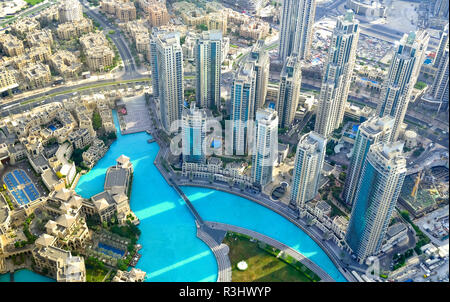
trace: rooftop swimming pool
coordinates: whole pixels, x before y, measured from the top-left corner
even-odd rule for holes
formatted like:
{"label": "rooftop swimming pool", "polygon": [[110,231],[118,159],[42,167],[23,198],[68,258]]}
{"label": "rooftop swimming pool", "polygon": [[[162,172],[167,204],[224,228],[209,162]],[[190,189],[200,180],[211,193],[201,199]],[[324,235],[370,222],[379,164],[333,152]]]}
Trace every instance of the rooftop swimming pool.
{"label": "rooftop swimming pool", "polygon": [[[196,228],[194,220],[185,203],[165,181],[153,163],[159,148],[156,143],[148,144],[148,134],[140,133],[124,135],[118,133],[118,137],[106,154],[89,173],[81,177],[75,190],[86,199],[102,191],[105,174],[108,167],[114,165],[117,158],[122,154],[131,158],[134,170],[130,204],[131,208],[140,220],[141,236],[138,243],[143,246],[139,252],[142,256],[136,267],[147,272],[146,281],[216,281],[218,273],[217,263],[212,252],[206,244],[196,237]],[[251,201],[231,194],[210,189],[187,187],[182,188],[204,220],[214,221],[237,225],[262,233],[292,247],[309,258],[326,271],[337,281],[346,281],[331,261],[315,242],[302,231],[286,219],[272,211]],[[114,121],[118,130],[117,113],[113,111]]]}

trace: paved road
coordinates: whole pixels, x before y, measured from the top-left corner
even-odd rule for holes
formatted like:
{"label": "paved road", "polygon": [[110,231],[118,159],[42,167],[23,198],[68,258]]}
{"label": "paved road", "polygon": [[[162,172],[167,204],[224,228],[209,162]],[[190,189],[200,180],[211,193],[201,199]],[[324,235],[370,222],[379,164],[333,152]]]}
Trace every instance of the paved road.
{"label": "paved road", "polygon": [[[109,35],[116,46],[122,59],[124,63],[125,73],[122,79],[131,79],[136,77],[140,75],[140,74],[137,70],[135,62],[130,50],[122,35],[120,33],[120,29],[111,23],[102,15],[93,10],[92,8],[88,7],[84,1],[81,2],[84,8],[84,12],[92,19],[99,23],[102,28],[104,33]],[[109,34],[109,30],[114,30],[115,34]]]}

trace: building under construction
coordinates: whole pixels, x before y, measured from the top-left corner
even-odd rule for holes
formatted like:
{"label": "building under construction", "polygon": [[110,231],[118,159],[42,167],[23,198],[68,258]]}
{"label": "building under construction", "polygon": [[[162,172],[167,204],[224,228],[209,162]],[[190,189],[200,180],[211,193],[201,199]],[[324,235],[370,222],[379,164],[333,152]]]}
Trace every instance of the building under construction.
{"label": "building under construction", "polygon": [[419,217],[426,213],[435,209],[439,204],[444,203],[448,204],[449,197],[448,194],[449,169],[443,166],[438,166],[430,169],[426,169],[416,173],[406,176],[398,202],[409,211],[414,217]]}

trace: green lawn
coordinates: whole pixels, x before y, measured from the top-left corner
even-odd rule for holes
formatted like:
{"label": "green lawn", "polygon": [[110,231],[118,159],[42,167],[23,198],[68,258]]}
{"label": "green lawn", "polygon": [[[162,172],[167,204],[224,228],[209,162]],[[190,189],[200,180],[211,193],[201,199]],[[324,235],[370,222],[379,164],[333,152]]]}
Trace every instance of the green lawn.
{"label": "green lawn", "polygon": [[[258,242],[251,242],[247,239],[229,232],[223,242],[230,247],[229,255],[232,267],[232,282],[310,282],[313,281],[305,274],[290,265],[270,254],[258,246]],[[237,263],[242,260],[245,260],[248,265],[248,269],[244,271],[237,270]]]}
{"label": "green lawn", "polygon": [[44,1],[45,0],[24,0],[25,2],[31,5],[34,5]]}
{"label": "green lawn", "polygon": [[105,277],[108,273],[108,270],[104,269],[96,268],[92,268],[88,266],[86,266],[86,281],[89,282],[102,282]]}

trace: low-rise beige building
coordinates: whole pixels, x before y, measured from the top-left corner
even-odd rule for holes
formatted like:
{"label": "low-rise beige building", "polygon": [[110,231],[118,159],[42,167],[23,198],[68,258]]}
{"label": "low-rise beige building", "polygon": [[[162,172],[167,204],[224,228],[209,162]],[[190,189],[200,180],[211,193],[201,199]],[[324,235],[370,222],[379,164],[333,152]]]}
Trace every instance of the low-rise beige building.
{"label": "low-rise beige building", "polygon": [[82,68],[82,64],[76,56],[72,53],[66,50],[60,50],[50,57],[50,62],[51,66],[61,75],[65,78],[75,77],[81,72]]}
{"label": "low-rise beige building", "polygon": [[127,23],[125,28],[127,32],[131,37],[135,44],[137,52],[142,53],[145,55],[147,60],[149,60],[150,56],[150,38],[148,29],[143,23],[143,22],[136,21],[132,21]]}
{"label": "low-rise beige building", "polygon": [[122,22],[126,22],[137,19],[136,18],[136,8],[133,2],[128,2],[127,0],[121,1],[107,0],[103,0],[100,2],[100,6],[101,4],[100,10],[106,13],[114,15]]}
{"label": "low-rise beige building", "polygon": [[84,128],[76,130],[70,133],[68,139],[70,143],[72,143],[75,149],[82,149],[91,144],[93,139],[88,130]]}
{"label": "low-rise beige building", "polygon": [[253,39],[254,40],[264,39],[269,33],[270,26],[267,22],[257,21],[252,21],[241,24],[239,28],[239,33],[242,37],[249,38]]}
{"label": "low-rise beige building", "polygon": [[80,42],[84,53],[86,57],[86,62],[90,70],[95,71],[101,71],[112,64],[115,55],[113,51],[109,46],[108,41],[102,32],[96,32],[94,33],[90,33],[81,37]]}
{"label": "low-rise beige building", "polygon": [[0,67],[0,93],[1,93],[10,89],[12,89],[18,86],[16,79],[13,72],[11,72],[8,68],[1,66]]}
{"label": "low-rise beige building", "polygon": [[215,13],[210,13],[208,16],[207,27],[208,25],[208,30],[221,30],[222,34],[223,35],[227,34],[227,16],[225,13],[221,12],[213,12]]}
{"label": "low-rise beige building", "polygon": [[47,29],[43,29],[39,30],[36,30],[32,32],[27,33],[26,39],[29,47],[31,48],[34,47],[44,46],[50,48],[53,44],[53,38],[51,30]]}
{"label": "low-rise beige building", "polygon": [[22,55],[24,52],[24,47],[23,42],[16,37],[16,36],[9,34],[0,34],[0,45],[3,51],[10,57]]}
{"label": "low-rise beige building", "polygon": [[47,234],[43,234],[35,241],[36,247],[32,252],[32,253],[35,264],[35,268],[39,271],[46,274],[60,282],[86,282],[86,271],[83,257],[77,256],[72,256],[71,252],[55,246],[54,245],[56,238]]}
{"label": "low-rise beige building", "polygon": [[28,65],[21,70],[22,75],[26,82],[28,88],[32,89],[40,87],[43,87],[47,85],[51,82],[51,74],[49,66],[45,64],[38,62],[40,63],[30,64]]}
{"label": "low-rise beige building", "polygon": [[145,272],[139,269],[133,268],[129,271],[124,271],[118,270],[116,274],[112,280],[112,282],[143,282],[145,278],[146,274]]}
{"label": "low-rise beige building", "polygon": [[59,24],[56,31],[59,39],[68,40],[79,37],[83,34],[88,33],[93,30],[93,24],[91,20],[86,18],[82,18],[81,20],[73,22],[70,22]]}
{"label": "low-rise beige building", "polygon": [[25,17],[27,18],[21,18],[13,23],[11,26],[12,31],[16,34],[24,36],[28,33],[38,29],[40,29],[40,24],[35,18],[31,18]]}
{"label": "low-rise beige building", "polygon": [[169,14],[165,5],[165,4],[159,2],[155,2],[149,4],[144,7],[144,11],[147,13],[149,23],[150,23],[152,27],[157,27],[168,24],[169,20]]}

